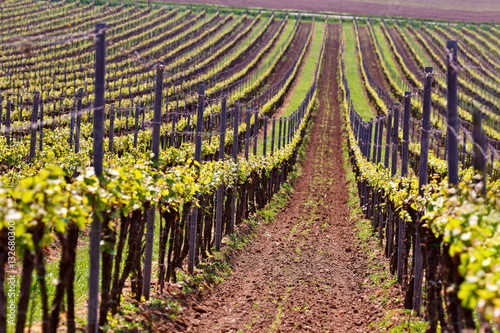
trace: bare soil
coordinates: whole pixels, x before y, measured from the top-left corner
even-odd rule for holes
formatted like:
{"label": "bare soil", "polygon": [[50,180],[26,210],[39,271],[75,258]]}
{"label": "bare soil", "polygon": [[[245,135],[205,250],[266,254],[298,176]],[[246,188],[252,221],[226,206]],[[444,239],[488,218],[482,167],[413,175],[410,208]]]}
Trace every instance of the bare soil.
{"label": "bare soil", "polygon": [[[279,118],[286,110],[289,105],[291,100],[294,95],[295,90],[298,85],[300,81],[299,78],[301,77],[305,64],[306,63],[310,53],[312,45],[312,38],[307,46],[305,54],[297,72],[290,88],[288,92],[285,97],[283,104],[273,113],[273,117]],[[302,45],[303,45],[307,38],[307,33],[309,29],[309,23],[306,29],[302,29],[302,34],[299,41],[295,46],[294,52],[289,55],[287,55],[287,59],[290,58],[290,64],[285,69],[285,66],[278,66],[278,73],[283,77],[298,56],[301,50]],[[268,132],[272,131],[268,127]],[[313,37],[314,35],[314,26],[313,28]],[[277,74],[275,77],[278,78]]]}
{"label": "bare soil", "polygon": [[432,0],[422,0],[417,2],[409,0],[356,0],[352,1],[342,0],[289,0],[285,1],[273,0],[247,0],[243,2],[238,0],[180,0],[180,2],[187,3],[203,3],[228,6],[240,6],[261,8],[278,9],[301,10],[306,11],[340,13],[359,15],[369,15],[393,17],[396,16],[414,18],[423,18],[437,20],[465,21],[484,22],[496,22],[500,21],[500,3],[496,0],[442,0],[438,1]]}
{"label": "bare soil", "polygon": [[278,214],[273,222],[258,229],[252,242],[231,259],[232,273],[224,282],[217,285],[207,292],[185,296],[171,285],[163,298],[179,299],[183,309],[177,317],[165,315],[165,311],[149,310],[144,316],[154,318],[152,330],[159,332],[236,332],[241,329],[245,332],[262,332],[266,331],[285,332],[293,331],[308,332],[367,332],[376,330],[367,325],[383,318],[387,307],[396,307],[395,302],[388,302],[383,305],[371,301],[374,291],[367,276],[371,266],[367,252],[358,245],[354,227],[355,221],[351,218],[348,203],[349,196],[343,161],[341,120],[337,84],[338,67],[339,25],[330,25],[325,54],[325,62],[319,85],[319,109],[315,119],[303,166],[303,173],[297,180],[292,194],[284,209]]}
{"label": "bare soil", "polygon": [[285,56],[277,65],[268,83],[269,86],[274,84],[281,80],[282,78],[291,67],[294,62],[298,56],[301,50],[302,46],[306,40],[308,35],[307,34],[311,25],[311,22],[299,22],[298,30],[292,41],[288,51]]}
{"label": "bare soil", "polygon": [[392,39],[396,46],[398,51],[402,57],[407,67],[417,78],[422,78],[423,69],[418,68],[416,63],[410,53],[406,47],[402,38],[394,28],[388,28],[388,31]]}
{"label": "bare soil", "polygon": [[359,26],[359,31],[361,44],[364,52],[363,56],[366,63],[370,71],[371,76],[382,86],[384,86],[387,90],[388,86],[386,82],[385,77],[381,68],[373,46],[367,26]]}

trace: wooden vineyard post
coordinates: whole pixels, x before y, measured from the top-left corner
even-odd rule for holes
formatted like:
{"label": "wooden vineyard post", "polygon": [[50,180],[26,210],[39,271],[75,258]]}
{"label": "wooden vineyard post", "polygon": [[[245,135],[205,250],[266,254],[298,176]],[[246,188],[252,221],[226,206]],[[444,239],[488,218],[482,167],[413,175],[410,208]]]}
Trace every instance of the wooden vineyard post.
{"label": "wooden vineyard post", "polygon": [[108,150],[111,154],[113,151],[114,131],[114,127],[115,111],[113,104],[110,108],[109,117],[109,135],[108,133],[109,139],[109,143]]}
{"label": "wooden vineyard post", "polygon": [[266,155],[267,145],[267,134],[268,120],[267,116],[264,116],[264,121],[263,132],[264,136],[263,141],[263,153],[264,157]]}
{"label": "wooden vineyard post", "polygon": [[[218,252],[220,250],[222,235],[222,225],[223,203],[224,185],[219,185],[217,190],[216,203],[216,213],[215,236],[215,247]],[[219,161],[224,161],[225,147],[226,123],[226,116],[227,118],[226,109],[226,96],[224,95],[221,102],[220,125],[220,132],[219,157]]]}
{"label": "wooden vineyard post", "polygon": [[[41,152],[43,149],[43,120],[44,116],[43,107],[43,102],[44,101],[40,100],[40,109],[39,124],[40,128],[39,129],[40,133],[39,134],[39,151]],[[1,110],[0,112],[0,118],[1,116]]]}
{"label": "wooden vineyard post", "polygon": [[458,46],[456,41],[447,41],[446,48],[452,53],[447,58],[447,117],[448,121],[447,130],[447,140],[448,164],[448,176],[449,186],[457,186],[459,181],[458,174],[458,129],[459,121],[457,111],[458,94],[457,93],[457,71],[458,61],[457,63]]}
{"label": "wooden vineyard post", "polygon": [[[399,122],[399,110],[400,104],[396,102],[393,109],[393,123],[391,131],[392,139],[390,144],[391,146],[392,157],[391,162],[391,176],[395,176],[397,171],[398,140]],[[387,252],[388,258],[392,258],[391,257],[393,251],[394,229],[395,224],[394,222],[395,218],[399,218],[399,215],[393,211],[389,203],[389,215],[387,225]]]}
{"label": "wooden vineyard post", "polygon": [[481,193],[483,196],[486,195],[486,181],[487,151],[486,144],[485,135],[482,129],[482,118],[480,112],[474,109],[473,116],[473,121],[472,136],[473,140],[474,162],[474,168],[482,177],[483,187],[482,185]]}
{"label": "wooden vineyard post", "polygon": [[358,145],[363,156],[365,157],[364,147],[364,126],[363,121],[358,118],[360,117],[357,117],[357,124],[356,124],[358,140]]}
{"label": "wooden vineyard post", "polygon": [[79,153],[80,147],[80,142],[81,122],[81,114],[82,102],[83,90],[81,87],[78,91],[77,96],[77,108],[76,121],[75,142],[75,153]]}
{"label": "wooden vineyard post", "polygon": [[35,156],[36,146],[36,137],[37,129],[38,115],[39,93],[40,92],[35,92],[34,95],[33,104],[30,127],[31,132],[30,149],[29,161],[30,163]]}
{"label": "wooden vineyard post", "polygon": [[379,130],[378,136],[377,151],[378,149],[376,161],[377,166],[381,161],[382,147],[383,128],[383,119],[380,119],[379,122],[379,126],[378,130]]}
{"label": "wooden vineyard post", "polygon": [[[465,169],[465,157],[467,152],[466,151],[466,139],[467,137],[465,129],[463,131],[463,139],[462,154],[461,159],[462,165],[462,169]],[[493,164],[492,165],[493,167]]]}
{"label": "wooden vineyard post", "polygon": [[[248,162],[249,154],[250,134],[251,130],[251,126],[250,122],[251,120],[251,116],[250,109],[247,108],[245,116],[246,125],[245,136],[245,158]],[[243,198],[240,197],[239,200],[243,200],[244,204],[243,215],[243,219],[246,219],[247,211],[246,207],[248,207],[247,200],[247,186],[243,185],[245,189],[244,192]]]}
{"label": "wooden vineyard post", "polygon": [[162,96],[163,86],[163,64],[160,62],[156,67],[156,75],[155,92],[154,107],[153,122],[152,145],[153,161],[156,167],[158,166],[159,156],[161,117]]}
{"label": "wooden vineyard post", "polygon": [[232,157],[236,163],[239,148],[238,145],[238,141],[239,113],[239,101],[236,101],[233,116],[233,140],[232,153]]}
{"label": "wooden vineyard post", "polygon": [[[105,32],[103,31],[107,26],[103,23],[96,23],[96,28],[97,34],[96,38],[95,67],[95,95],[94,106],[93,129],[93,160],[95,173],[98,178],[102,178],[103,166],[103,137],[104,133],[105,81],[105,61],[106,49]],[[89,252],[90,257],[89,280],[88,288],[89,288],[88,308],[87,333],[94,333],[98,331],[98,312],[100,261],[101,223],[101,216],[100,212],[96,212],[91,226]]]}
{"label": "wooden vineyard post", "polygon": [[403,130],[402,153],[402,159],[401,176],[403,177],[407,176],[408,172],[409,156],[409,139],[410,121],[411,99],[411,92],[406,91],[404,97],[404,101],[403,124]]}
{"label": "wooden vineyard post", "polygon": [[279,151],[281,148],[281,138],[282,132],[283,118],[280,117],[279,120],[279,124],[278,137],[278,141],[277,150]]}
{"label": "wooden vineyard post", "polygon": [[73,148],[73,136],[75,124],[75,116],[76,110],[75,112],[76,103],[74,103],[73,106],[70,111],[70,134],[69,138],[70,150],[74,149]]}
{"label": "wooden vineyard post", "polygon": [[[406,177],[408,173],[409,145],[410,114],[411,104],[411,93],[407,91],[404,96],[404,110],[402,119],[403,121],[402,128],[403,126],[402,153],[402,158],[401,177]],[[403,276],[406,275],[406,265],[404,256],[406,244],[405,242],[406,228],[406,223],[400,215],[398,218],[398,246],[397,277],[400,284],[403,282]]]}
{"label": "wooden vineyard post", "polygon": [[[159,160],[160,138],[161,114],[162,97],[163,87],[163,66],[161,62],[156,67],[156,78],[153,123],[152,143],[153,165],[158,169]],[[155,222],[155,205],[151,205],[146,214],[147,218],[147,222],[145,237],[145,244],[144,265],[142,293],[146,300],[149,300],[150,292],[152,259]]]}
{"label": "wooden vineyard post", "polygon": [[368,133],[367,135],[368,127],[368,123],[367,123],[363,120],[361,120],[361,138],[362,152],[364,157],[367,158],[367,150],[368,146],[367,143]]}
{"label": "wooden vineyard post", "polygon": [[[236,101],[234,108],[233,115],[233,144],[232,157],[235,163],[238,163],[238,135],[239,115],[239,101]],[[231,215],[230,219],[227,233],[232,234],[234,231],[235,218],[236,208],[236,185],[238,180],[237,179],[234,186],[231,190],[232,194],[231,199]]]}
{"label": "wooden vineyard post", "polygon": [[53,132],[55,129],[55,119],[56,107],[56,103],[55,101],[53,105],[52,116],[51,131]]}
{"label": "wooden vineyard post", "polygon": [[134,136],[133,147],[136,148],[137,146],[138,137],[139,123],[139,115],[140,111],[139,106],[136,106],[135,115],[134,113],[135,118],[134,131]]}
{"label": "wooden vineyard post", "polygon": [[387,125],[385,143],[385,150],[384,163],[384,167],[388,169],[389,167],[390,150],[390,146],[392,122],[392,109],[389,109],[387,120]]}
{"label": "wooden vineyard post", "polygon": [[355,138],[359,147],[361,148],[360,142],[359,131],[359,120],[356,113],[355,115],[354,113],[354,132]]}
{"label": "wooden vineyard post", "polygon": [[393,125],[391,133],[392,135],[392,148],[391,153],[392,151],[391,172],[391,176],[395,176],[397,172],[398,142],[399,136],[398,138],[399,128],[399,110],[400,104],[396,102],[394,109],[393,108],[394,114]]}
{"label": "wooden vineyard post", "polygon": [[[490,154],[490,164],[491,166],[490,171],[490,178],[493,178],[494,164],[494,152],[492,148],[490,148],[491,153]],[[465,137],[465,134],[464,135]]]}
{"label": "wooden vineyard post", "polygon": [[363,156],[365,157],[364,147],[364,126],[362,121],[357,117],[357,122],[356,126],[358,134],[357,133],[358,139],[358,145]]}
{"label": "wooden vineyard post", "polygon": [[249,153],[250,135],[251,127],[250,123],[251,115],[249,109],[247,109],[245,115],[246,130],[245,131],[245,159],[247,159],[248,161]]}
{"label": "wooden vineyard post", "polygon": [[[200,169],[202,144],[203,124],[204,103],[205,91],[205,85],[201,83],[198,87],[198,109],[196,125],[195,140],[195,152],[194,161],[199,163],[195,166],[197,170],[197,177],[201,176],[200,175]],[[192,212],[189,227],[189,247],[188,268],[188,272],[193,275],[196,258],[196,248],[197,224],[199,209],[198,205],[195,205]],[[196,191],[195,198],[198,200],[200,193]]]}
{"label": "wooden vineyard post", "polygon": [[379,116],[377,116],[375,120],[374,138],[373,141],[373,150],[372,163],[376,164],[377,158],[378,137],[378,135],[379,129],[378,131],[379,125]]}
{"label": "wooden vineyard post", "polygon": [[287,121],[287,132],[286,145],[290,144],[291,138],[292,120],[293,115],[291,115],[287,118],[286,123]]}
{"label": "wooden vineyard post", "polygon": [[[422,127],[420,136],[421,140],[421,148],[420,152],[418,173],[419,179],[419,196],[423,195],[423,186],[428,182],[428,163],[429,141],[430,120],[431,112],[431,98],[432,90],[433,68],[431,67],[426,67],[425,72],[424,93],[423,104]],[[417,219],[414,247],[414,280],[413,303],[412,307],[416,312],[420,316],[422,298],[423,262],[421,247],[421,241],[419,229],[421,224],[420,218]]]}
{"label": "wooden vineyard post", "polygon": [[[274,154],[274,149],[276,130],[276,119],[274,116],[272,119],[272,125],[271,144],[271,156],[275,155]],[[269,189],[268,193],[270,199],[271,198],[273,193],[273,171],[271,171],[270,174],[269,184],[268,189]]]}
{"label": "wooden vineyard post", "polygon": [[143,132],[145,129],[145,107],[144,109],[143,104],[141,101],[140,106],[140,108],[142,116],[142,126],[141,128]]}
{"label": "wooden vineyard post", "polygon": [[367,160],[370,161],[371,150],[372,142],[373,123],[373,118],[372,117],[368,123],[367,132],[367,147],[366,152],[367,156]]}
{"label": "wooden vineyard post", "polygon": [[[172,116],[171,114],[172,124],[170,136],[169,145],[171,147],[175,147],[175,133],[177,110],[172,110]],[[144,111],[143,112],[144,114]]]}
{"label": "wooden vineyard post", "polygon": [[7,141],[7,145],[10,146],[10,135],[11,117],[11,104],[10,100],[7,100],[6,111],[6,117],[5,136]]}
{"label": "wooden vineyard post", "polygon": [[[458,139],[459,119],[457,111],[458,96],[457,89],[457,84],[459,65],[457,60],[458,50],[458,46],[456,41],[447,41],[446,46],[448,54],[447,59],[447,130],[445,156],[448,162],[448,177],[449,187],[457,187],[459,182],[458,173],[458,164],[459,160],[458,151]],[[443,286],[445,291],[446,307],[448,318],[452,331],[459,332],[462,326],[461,317],[464,318],[467,326],[472,322],[472,313],[461,308],[461,303],[458,297],[458,290],[450,287],[460,284],[462,279],[459,275],[455,273],[458,268],[456,261],[457,254],[454,259],[449,253],[450,245],[447,243],[443,243]]]}
{"label": "wooden vineyard post", "polygon": [[258,129],[259,124],[258,123],[259,118],[258,117],[258,112],[255,112],[254,117],[254,131],[253,136],[254,134],[253,150],[253,154],[254,156],[257,155],[257,151],[258,135],[259,130]]}
{"label": "wooden vineyard post", "polygon": [[[377,116],[375,120],[374,140],[372,163],[377,164],[378,140],[380,118]],[[376,208],[378,205],[378,191],[374,191],[373,196],[373,205],[372,228],[373,232],[375,232],[377,223],[378,211],[377,213]]]}
{"label": "wooden vineyard post", "polygon": [[273,156],[274,152],[275,135],[276,125],[276,119],[274,116],[272,119],[272,126],[271,143],[271,156]]}
{"label": "wooden vineyard post", "polygon": [[[387,121],[386,139],[385,142],[385,152],[384,167],[389,170],[390,154],[391,150],[391,146],[392,114],[392,107],[389,110]],[[386,229],[386,257],[389,258],[390,256],[390,248],[392,241],[392,226],[391,222],[392,216],[392,211],[390,205],[386,205],[385,211],[387,216]]]}
{"label": "wooden vineyard post", "polygon": [[210,130],[209,136],[209,140],[208,144],[210,145],[212,141],[212,135],[214,122],[213,115],[211,112],[209,115],[209,132]]}
{"label": "wooden vineyard post", "polygon": [[369,125],[371,120],[370,118],[370,121],[366,122],[363,121],[363,134],[362,138],[363,150],[365,158],[369,161],[369,152],[368,154],[369,146]]}
{"label": "wooden vineyard post", "polygon": [[365,156],[368,162],[370,161],[369,155],[370,143],[370,139],[369,135],[370,131],[370,124],[373,120],[373,118],[370,118],[370,120],[366,122],[364,122],[364,132],[365,152]]}
{"label": "wooden vineyard post", "polygon": [[282,146],[284,148],[286,144],[286,140],[287,136],[286,134],[288,133],[287,130],[287,125],[289,118],[283,118],[283,125]]}
{"label": "wooden vineyard post", "polygon": [[296,110],[293,114],[292,121],[292,137],[294,137],[296,132],[297,124],[297,112]]}
{"label": "wooden vineyard post", "polygon": [[0,133],[1,131],[1,120],[3,111],[3,107],[2,105],[3,101],[3,97],[1,95],[0,97]]}

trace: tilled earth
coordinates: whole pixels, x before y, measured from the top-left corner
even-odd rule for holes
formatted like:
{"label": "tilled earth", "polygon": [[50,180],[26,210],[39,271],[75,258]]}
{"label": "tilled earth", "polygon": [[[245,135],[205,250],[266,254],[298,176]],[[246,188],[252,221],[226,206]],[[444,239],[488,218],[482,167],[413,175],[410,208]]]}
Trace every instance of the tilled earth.
{"label": "tilled earth", "polygon": [[369,286],[367,275],[370,268],[369,255],[356,244],[356,236],[348,205],[349,196],[343,162],[341,121],[337,95],[338,51],[340,33],[338,25],[330,25],[325,52],[325,64],[320,80],[320,103],[306,153],[302,174],[296,181],[294,191],[285,207],[271,223],[257,230],[257,234],[250,244],[233,259],[231,276],[203,296],[195,296],[183,300],[183,310],[177,318],[164,320],[153,323],[155,331],[209,332],[262,332],[266,331],[287,332],[291,331],[310,332],[367,332],[376,330],[367,326],[382,319],[389,303],[383,306],[373,301],[373,287]]}
{"label": "tilled earth", "polygon": [[273,0],[246,0],[243,2],[240,0],[179,0],[183,3],[202,3],[227,6],[239,6],[274,9],[297,10],[319,12],[344,13],[358,15],[372,15],[377,16],[423,18],[441,20],[485,22],[498,22],[500,18],[500,3],[496,0],[439,0],[441,1],[427,0],[414,1],[408,0],[311,0],[306,1],[302,0],[289,0],[285,1]]}

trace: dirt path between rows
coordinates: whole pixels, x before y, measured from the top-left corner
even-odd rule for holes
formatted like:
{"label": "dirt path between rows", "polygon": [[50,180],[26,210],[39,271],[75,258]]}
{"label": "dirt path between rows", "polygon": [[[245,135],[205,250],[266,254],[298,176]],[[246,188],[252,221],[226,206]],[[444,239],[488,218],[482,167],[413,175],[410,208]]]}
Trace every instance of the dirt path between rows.
{"label": "dirt path between rows", "polygon": [[366,64],[370,71],[370,73],[375,80],[388,91],[390,91],[389,86],[385,79],[385,77],[381,68],[372,43],[372,40],[368,31],[369,27],[367,26],[359,26],[358,28],[360,36],[360,41],[364,52],[363,56]]}
{"label": "dirt path between rows", "polygon": [[276,66],[274,72],[269,80],[266,84],[266,86],[270,86],[276,83],[281,80],[286,73],[291,67],[297,58],[299,54],[302,49],[302,46],[305,42],[307,38],[309,29],[312,23],[308,22],[299,22],[298,30],[292,41],[286,54]]}
{"label": "dirt path between rows", "polygon": [[374,331],[367,324],[382,319],[385,309],[370,300],[374,293],[366,283],[369,268],[368,255],[357,246],[354,225],[349,212],[347,182],[343,165],[341,121],[338,99],[338,51],[340,32],[339,25],[330,25],[325,54],[325,64],[320,80],[319,107],[306,153],[302,174],[296,181],[294,190],[284,210],[277,214],[275,221],[259,229],[255,238],[232,262],[232,275],[224,282],[217,285],[204,296],[196,296],[183,305],[183,312],[172,321],[159,321],[154,329],[158,331],[207,332],[287,332],[291,331],[310,332],[363,332]]}
{"label": "dirt path between rows", "polygon": [[[300,81],[299,79],[301,76],[304,69],[305,65],[308,60],[310,52],[312,47],[316,29],[318,28],[317,25],[312,27],[312,36],[310,40],[300,66],[296,74],[295,80],[292,83],[291,87],[286,95],[282,105],[273,113],[273,117],[277,118],[281,117],[288,107],[291,101],[294,96],[295,91]],[[294,58],[297,59],[298,51]],[[305,42],[305,38],[303,42]],[[302,96],[299,97],[302,98]],[[306,37],[307,39],[307,34]]]}

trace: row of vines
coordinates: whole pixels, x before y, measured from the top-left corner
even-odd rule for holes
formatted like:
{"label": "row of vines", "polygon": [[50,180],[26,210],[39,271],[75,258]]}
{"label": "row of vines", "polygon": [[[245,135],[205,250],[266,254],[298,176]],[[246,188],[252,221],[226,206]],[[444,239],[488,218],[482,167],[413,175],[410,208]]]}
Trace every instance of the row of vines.
{"label": "row of vines", "polygon": [[[0,332],[23,332],[26,327],[52,333],[64,326],[70,333],[86,327],[87,331],[106,331],[126,299],[149,302],[169,282],[179,282],[187,272],[194,274],[194,267],[220,250],[223,238],[231,236],[244,219],[265,206],[286,180],[297,159],[297,153],[316,102],[316,83],[322,61],[326,22],[271,12],[236,12],[227,9],[180,6],[141,7],[80,5],[76,3],[23,1],[24,7],[8,1],[2,4],[4,18],[0,28],[5,34],[0,62],[1,177],[0,248]],[[299,68],[305,66],[312,68],[312,76],[297,108],[289,112],[278,113],[298,76]],[[20,29],[28,21],[28,30]]]}

